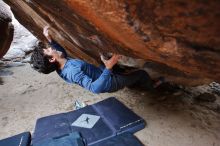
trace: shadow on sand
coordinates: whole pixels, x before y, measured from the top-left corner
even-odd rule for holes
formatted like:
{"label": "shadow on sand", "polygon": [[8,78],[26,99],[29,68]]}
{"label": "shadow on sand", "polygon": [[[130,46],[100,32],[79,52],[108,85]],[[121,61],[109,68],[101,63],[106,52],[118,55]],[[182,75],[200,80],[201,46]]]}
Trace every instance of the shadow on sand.
{"label": "shadow on sand", "polygon": [[0,78],[0,85],[4,85],[2,84],[4,83],[1,77]]}
{"label": "shadow on sand", "polygon": [[18,62],[14,62],[9,64],[3,64],[5,63],[1,64],[0,65],[0,77],[13,75],[13,72],[9,70],[10,68],[15,67],[23,66],[25,64]]}
{"label": "shadow on sand", "polygon": [[13,72],[9,70],[4,69],[0,69],[0,77],[5,76],[9,76],[13,74]]}

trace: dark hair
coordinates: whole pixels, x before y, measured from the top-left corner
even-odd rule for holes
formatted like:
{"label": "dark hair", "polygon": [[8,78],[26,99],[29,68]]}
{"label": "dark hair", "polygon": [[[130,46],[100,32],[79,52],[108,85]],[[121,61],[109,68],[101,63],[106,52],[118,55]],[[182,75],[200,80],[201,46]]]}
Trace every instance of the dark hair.
{"label": "dark hair", "polygon": [[51,56],[44,55],[43,51],[44,50],[42,49],[47,47],[41,42],[40,41],[36,47],[35,45],[35,49],[34,49],[32,54],[31,57],[31,62],[30,62],[33,69],[34,69],[41,73],[48,74],[56,70],[57,68],[57,67],[56,63],[53,63],[49,62],[49,58],[50,60]]}

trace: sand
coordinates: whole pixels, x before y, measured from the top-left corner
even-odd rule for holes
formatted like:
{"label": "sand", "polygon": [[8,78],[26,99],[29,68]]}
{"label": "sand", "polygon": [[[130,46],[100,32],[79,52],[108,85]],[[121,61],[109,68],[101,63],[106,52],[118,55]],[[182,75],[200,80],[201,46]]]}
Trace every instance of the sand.
{"label": "sand", "polygon": [[36,120],[41,117],[73,110],[74,108],[73,104],[76,99],[86,103],[91,104],[111,96],[114,96],[121,101],[135,112],[146,120],[147,124],[146,128],[140,131],[135,134],[142,143],[147,146],[220,146],[220,115],[219,108],[220,98],[218,97],[214,103],[198,103],[193,101],[192,97],[188,96],[181,92],[170,95],[158,95],[146,92],[142,92],[129,89],[126,88],[114,93],[94,94],[76,85],[71,85],[66,83],[57,76],[55,72],[48,75],[41,74],[31,69],[29,64],[16,64],[17,66],[0,67],[0,72],[0,139],[20,133],[24,131],[29,131],[33,132]]}

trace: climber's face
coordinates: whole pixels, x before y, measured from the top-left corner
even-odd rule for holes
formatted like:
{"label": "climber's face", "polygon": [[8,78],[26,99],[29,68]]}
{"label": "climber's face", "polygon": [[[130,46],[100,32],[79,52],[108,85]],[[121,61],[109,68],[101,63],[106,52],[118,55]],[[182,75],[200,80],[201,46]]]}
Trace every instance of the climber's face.
{"label": "climber's face", "polygon": [[44,55],[45,55],[49,57],[49,61],[52,62],[54,62],[61,58],[64,58],[64,56],[62,52],[56,50],[51,47],[43,49]]}

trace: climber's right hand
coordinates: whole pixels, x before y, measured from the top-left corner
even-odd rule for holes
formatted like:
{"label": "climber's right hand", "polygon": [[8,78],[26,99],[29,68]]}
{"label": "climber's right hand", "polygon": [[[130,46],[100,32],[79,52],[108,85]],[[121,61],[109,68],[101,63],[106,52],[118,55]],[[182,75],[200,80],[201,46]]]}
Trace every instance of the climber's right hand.
{"label": "climber's right hand", "polygon": [[45,26],[43,29],[43,33],[45,37],[46,37],[49,42],[53,41],[52,40],[51,35],[50,37],[49,30],[50,26]]}

